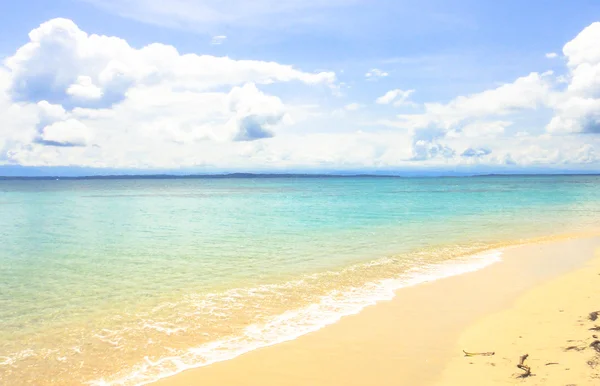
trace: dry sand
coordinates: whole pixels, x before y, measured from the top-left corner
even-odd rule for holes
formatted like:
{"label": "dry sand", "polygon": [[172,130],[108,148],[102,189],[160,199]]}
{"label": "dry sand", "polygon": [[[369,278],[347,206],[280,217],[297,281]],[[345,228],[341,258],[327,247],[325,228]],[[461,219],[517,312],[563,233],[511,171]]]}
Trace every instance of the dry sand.
{"label": "dry sand", "polygon": [[[496,355],[466,357],[459,353],[452,358],[437,385],[511,385],[515,384],[538,385],[600,385],[600,316],[592,314],[600,309],[600,252],[585,267],[538,286],[518,299],[513,306],[504,311],[486,316],[465,330],[459,340],[455,351],[461,348],[477,352],[493,351]],[[528,354],[524,364],[530,368],[531,375],[525,378],[526,370],[517,368],[521,356]]]}
{"label": "dry sand", "polygon": [[[592,322],[584,321],[588,313],[600,309],[600,259],[592,260],[596,249],[600,247],[600,237],[588,237],[520,246],[505,250],[502,262],[479,271],[399,290],[395,299],[369,307],[359,314],[343,318],[340,322],[294,340],[251,352],[232,360],[190,370],[158,382],[154,386],[237,385],[312,385],[483,385],[520,383],[573,385],[600,384],[590,379],[595,370],[586,363],[593,356],[592,349],[562,351],[569,346],[584,347],[590,343]],[[514,376],[522,371],[515,367],[521,354],[531,355],[525,364],[531,365],[534,377],[519,379]],[[493,357],[463,357],[462,348],[472,351],[496,351]],[[560,364],[545,366],[549,361]]]}

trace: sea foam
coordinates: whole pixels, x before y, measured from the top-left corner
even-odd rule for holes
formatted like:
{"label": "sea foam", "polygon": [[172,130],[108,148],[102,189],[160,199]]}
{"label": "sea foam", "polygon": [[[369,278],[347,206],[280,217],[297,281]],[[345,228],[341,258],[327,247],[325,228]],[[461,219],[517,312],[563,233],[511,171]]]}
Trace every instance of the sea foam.
{"label": "sea foam", "polygon": [[[394,299],[397,290],[427,282],[475,271],[500,261],[502,254],[498,249],[440,263],[422,265],[411,269],[397,277],[371,282],[361,286],[340,291],[334,290],[323,296],[317,302],[301,308],[287,311],[271,318],[263,323],[249,325],[237,336],[212,341],[154,361],[146,357],[143,363],[139,363],[130,371],[118,375],[113,378],[91,381],[87,383],[94,386],[132,386],[145,385],[177,374],[183,371],[233,359],[241,355],[257,349],[296,339],[301,336],[318,330],[335,323],[345,316],[356,314],[365,308],[378,302]],[[369,264],[380,264],[378,261]]]}

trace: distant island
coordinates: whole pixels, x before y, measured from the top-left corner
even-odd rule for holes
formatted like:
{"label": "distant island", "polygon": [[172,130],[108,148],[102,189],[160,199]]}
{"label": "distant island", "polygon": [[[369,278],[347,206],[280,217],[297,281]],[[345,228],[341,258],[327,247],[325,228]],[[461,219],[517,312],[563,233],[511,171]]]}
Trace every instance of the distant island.
{"label": "distant island", "polygon": [[0,181],[3,180],[119,180],[142,179],[150,180],[157,179],[238,179],[273,178],[384,178],[430,178],[475,177],[479,178],[484,177],[512,177],[516,176],[527,177],[579,176],[598,176],[600,173],[572,172],[574,173],[513,173],[463,174],[459,173],[444,175],[430,174],[432,175],[416,174],[412,175],[396,174],[342,174],[334,173],[330,174],[318,173],[313,174],[307,173],[235,173],[213,174],[191,174],[187,175],[167,174],[146,174],[100,175],[78,176],[0,176]]}

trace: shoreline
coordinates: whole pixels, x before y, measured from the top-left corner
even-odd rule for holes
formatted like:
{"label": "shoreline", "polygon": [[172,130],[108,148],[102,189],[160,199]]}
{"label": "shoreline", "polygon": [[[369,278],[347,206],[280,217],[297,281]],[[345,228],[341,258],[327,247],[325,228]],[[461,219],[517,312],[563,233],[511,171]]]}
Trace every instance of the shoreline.
{"label": "shoreline", "polygon": [[[502,261],[482,269],[399,289],[394,300],[380,302],[364,309],[358,314],[346,316],[337,322],[289,341],[253,350],[232,359],[184,371],[150,384],[158,386],[176,386],[193,384],[248,385],[268,385],[287,384],[291,385],[370,384],[398,384],[399,379],[412,385],[433,384],[441,375],[446,363],[454,359],[454,346],[463,332],[478,319],[506,308],[522,294],[547,280],[577,269],[593,257],[594,250],[600,246],[600,239],[593,233],[574,238],[570,235],[500,248],[504,253]],[[575,250],[579,251],[574,258],[568,260],[563,257]]]}

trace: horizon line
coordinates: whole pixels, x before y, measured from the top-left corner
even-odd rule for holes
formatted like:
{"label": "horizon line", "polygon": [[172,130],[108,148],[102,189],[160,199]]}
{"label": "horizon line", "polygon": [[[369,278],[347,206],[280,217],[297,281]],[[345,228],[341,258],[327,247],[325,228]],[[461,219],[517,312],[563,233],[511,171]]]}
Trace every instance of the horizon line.
{"label": "horizon line", "polygon": [[415,174],[411,175],[393,174],[353,173],[255,173],[236,172],[232,173],[198,174],[118,174],[96,175],[66,176],[57,175],[51,176],[0,176],[0,180],[86,180],[151,179],[222,179],[231,178],[235,179],[254,178],[430,178],[453,177],[505,177],[518,176],[525,177],[548,176],[600,176],[600,172],[592,172],[588,173],[582,172],[564,173],[513,173],[509,172],[505,173],[449,173],[444,175],[428,174]]}

